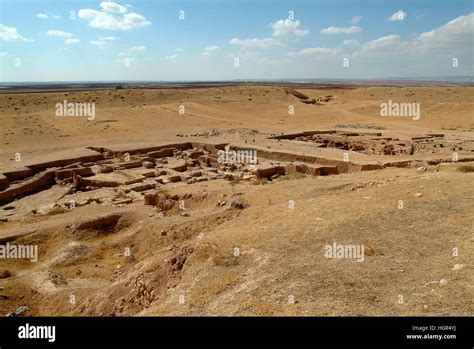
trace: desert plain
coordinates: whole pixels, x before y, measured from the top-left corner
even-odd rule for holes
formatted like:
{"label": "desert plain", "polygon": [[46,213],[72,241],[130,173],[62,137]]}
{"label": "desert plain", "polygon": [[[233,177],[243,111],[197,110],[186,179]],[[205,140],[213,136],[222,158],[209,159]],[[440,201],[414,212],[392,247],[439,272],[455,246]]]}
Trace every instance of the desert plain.
{"label": "desert plain", "polygon": [[[2,245],[37,246],[37,259],[0,258],[0,310],[4,315],[29,316],[49,315],[96,316],[214,315],[237,316],[331,316],[474,315],[474,88],[470,86],[443,85],[409,86],[331,86],[275,84],[224,84],[213,86],[166,86],[159,88],[121,88],[81,90],[0,92],[0,241]],[[95,103],[95,119],[78,116],[57,116],[55,105],[66,100],[71,103]],[[420,116],[380,116],[381,104],[390,101],[397,103],[420,103]],[[334,244],[364,246],[363,261],[352,258],[326,258],[325,248]],[[219,161],[219,154],[235,151],[255,151],[257,163]]]}

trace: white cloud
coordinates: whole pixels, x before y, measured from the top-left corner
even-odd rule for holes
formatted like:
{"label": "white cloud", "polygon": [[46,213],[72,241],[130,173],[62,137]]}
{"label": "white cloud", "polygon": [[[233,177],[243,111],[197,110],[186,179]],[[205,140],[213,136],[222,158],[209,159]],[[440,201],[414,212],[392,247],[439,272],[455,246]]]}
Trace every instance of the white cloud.
{"label": "white cloud", "polygon": [[281,42],[273,38],[253,39],[239,39],[235,38],[229,41],[229,43],[233,45],[237,45],[247,47],[258,48],[269,49],[267,48],[279,47],[284,46]]}
{"label": "white cloud", "polygon": [[94,40],[90,41],[90,44],[99,48],[104,48],[108,43],[107,41],[101,40]]}
{"label": "white cloud", "polygon": [[406,17],[407,13],[401,10],[399,10],[387,18],[387,20],[392,22],[395,21],[403,21]]}
{"label": "white cloud", "polygon": [[351,22],[352,24],[356,24],[360,22],[363,18],[363,16],[354,16],[353,18],[352,16]]}
{"label": "white cloud", "polygon": [[142,52],[146,50],[146,47],[144,46],[134,46],[136,47],[132,47],[128,49],[128,51],[137,52]]}
{"label": "white cloud", "polygon": [[72,33],[62,31],[58,30],[48,30],[48,33],[47,31],[46,36],[51,37],[71,38],[74,36]]}
{"label": "white cloud", "polygon": [[117,40],[117,38],[112,36],[107,36],[109,37],[100,37],[97,39],[101,41],[105,41],[109,42]]}
{"label": "white cloud", "polygon": [[292,57],[293,56],[319,56],[336,55],[342,52],[339,48],[313,47],[315,48],[313,48],[306,48],[298,52],[290,52],[289,51],[288,56]]}
{"label": "white cloud", "polygon": [[126,57],[128,58],[117,59],[117,63],[118,62],[125,66],[129,66],[132,63],[136,61],[136,59],[132,57],[130,58]]}
{"label": "white cloud", "polygon": [[444,54],[453,55],[453,53],[460,54],[466,53],[472,55],[472,34],[474,31],[474,13],[470,13],[456,18],[441,26],[431,31],[425,32],[412,39],[404,41],[397,35],[388,35],[366,43],[362,45],[358,51],[354,53],[354,57],[376,57],[394,55],[427,55]]}
{"label": "white cloud", "polygon": [[104,11],[114,13],[118,13],[122,14],[127,12],[127,8],[126,7],[111,1],[105,1],[101,3],[100,6]]}
{"label": "white cloud", "polygon": [[12,27],[8,27],[1,24],[0,25],[0,38],[4,40],[4,41],[19,42],[29,42],[34,41],[24,37],[18,33],[16,28]]}
{"label": "white cloud", "polygon": [[43,13],[39,13],[35,15],[37,16],[35,17],[42,19],[58,19],[63,18],[59,15],[55,15],[50,13],[48,14]]}
{"label": "white cloud", "polygon": [[335,35],[344,34],[352,34],[357,33],[362,31],[361,27],[356,26],[346,27],[337,27],[331,26],[329,27],[321,30],[320,33],[323,34],[337,34]]}
{"label": "white cloud", "polygon": [[114,41],[118,39],[117,38],[112,36],[103,37],[99,36],[97,40],[94,40],[90,41],[90,44],[97,47],[98,48],[103,48],[110,44]]}
{"label": "white cloud", "polygon": [[213,46],[208,46],[203,50],[207,52],[212,52],[218,50],[219,48],[219,46],[215,45],[211,45]]}
{"label": "white cloud", "polygon": [[204,48],[204,52],[201,54],[204,56],[210,55],[213,52],[219,49],[220,47],[216,45],[211,45],[213,46],[206,46],[208,47]]}
{"label": "white cloud", "polygon": [[179,55],[168,55],[170,56],[165,56],[163,59],[167,61],[169,61],[175,63],[180,62],[182,59],[183,58]]}
{"label": "white cloud", "polygon": [[309,30],[304,30],[299,28],[300,26],[300,21],[293,21],[289,19],[281,20],[271,24],[271,26],[273,29],[273,36],[278,37],[303,37],[309,35]]}
{"label": "white cloud", "polygon": [[174,50],[177,52],[184,52],[184,49],[182,48],[178,48]]}
{"label": "white cloud", "polygon": [[342,45],[345,46],[351,46],[353,47],[360,46],[360,45],[359,41],[351,39],[347,39],[343,41]]}
{"label": "white cloud", "polygon": [[48,30],[45,35],[48,37],[52,37],[63,38],[65,39],[65,44],[68,45],[72,45],[77,44],[81,41],[80,40],[76,38],[75,39],[73,34],[68,32],[66,32],[59,30]]}
{"label": "white cloud", "polygon": [[4,57],[8,56],[8,53],[6,52],[0,52],[0,57]]}
{"label": "white cloud", "polygon": [[80,9],[78,12],[78,17],[88,21],[88,25],[93,28],[111,30],[120,30],[124,31],[148,26],[153,24],[143,16],[139,14],[135,13],[126,13],[121,16],[116,16],[110,13],[103,11],[99,11],[91,9]]}
{"label": "white cloud", "polygon": [[69,38],[65,40],[66,45],[72,45],[80,43],[80,39],[74,38]]}
{"label": "white cloud", "polygon": [[410,50],[415,50],[423,52],[445,52],[449,53],[458,52],[466,50],[471,50],[471,58],[472,56],[472,50],[474,27],[474,13],[458,17],[439,27],[431,31],[422,33],[410,42]]}
{"label": "white cloud", "polygon": [[360,50],[354,53],[354,56],[359,57],[357,56],[373,57],[382,56],[388,53],[392,48],[399,47],[400,43],[400,37],[397,35],[387,35],[389,36],[384,36],[374,40],[365,43],[361,46]]}

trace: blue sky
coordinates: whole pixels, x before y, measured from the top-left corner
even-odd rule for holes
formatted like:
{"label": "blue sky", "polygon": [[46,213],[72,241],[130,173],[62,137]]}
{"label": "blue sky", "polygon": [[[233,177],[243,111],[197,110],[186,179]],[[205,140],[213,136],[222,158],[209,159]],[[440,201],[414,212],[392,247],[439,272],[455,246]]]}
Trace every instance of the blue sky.
{"label": "blue sky", "polygon": [[283,78],[337,78],[346,79],[396,77],[412,77],[473,75],[474,19],[473,2],[456,0],[444,1],[431,0],[385,1],[373,0],[275,1],[263,0],[179,1],[121,0],[117,2],[69,0],[62,1],[0,0],[0,82],[34,81],[170,80],[278,79]]}

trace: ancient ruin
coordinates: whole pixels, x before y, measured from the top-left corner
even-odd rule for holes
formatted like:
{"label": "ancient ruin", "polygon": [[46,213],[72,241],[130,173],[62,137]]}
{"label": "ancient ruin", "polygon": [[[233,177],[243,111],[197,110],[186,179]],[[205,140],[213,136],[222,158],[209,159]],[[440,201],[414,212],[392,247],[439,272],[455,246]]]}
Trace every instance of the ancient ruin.
{"label": "ancient ruin", "polygon": [[[315,148],[332,148],[340,150],[357,152],[362,154],[388,156],[380,161],[361,161],[323,156],[316,156],[282,149],[272,150],[259,147],[241,147],[227,143],[212,143],[190,142],[168,144],[152,147],[117,151],[109,148],[87,147],[93,155],[34,164],[3,172],[0,176],[0,205],[6,205],[17,199],[49,189],[55,185],[66,189],[65,193],[57,202],[51,202],[51,209],[59,207],[83,206],[95,201],[105,206],[124,206],[133,202],[142,200],[146,204],[157,205],[154,195],[159,189],[165,189],[171,184],[179,186],[214,180],[237,181],[247,181],[254,184],[259,184],[261,180],[275,180],[281,176],[298,173],[316,176],[336,175],[343,173],[381,169],[392,166],[405,167],[415,164],[438,164],[443,162],[464,161],[474,161],[474,157],[465,156],[466,151],[473,151],[469,142],[461,146],[458,142],[445,140],[443,134],[430,134],[415,136],[403,140],[376,132],[354,132],[335,130],[321,130],[282,135],[275,135],[268,138],[279,142],[285,140],[295,143],[308,142]],[[463,150],[463,155],[454,159],[449,151],[442,153],[442,149]],[[409,155],[411,159],[393,159],[397,155]],[[250,153],[255,154],[255,159],[248,161]],[[100,197],[94,194],[100,189]],[[422,156],[427,154],[431,155],[428,159]],[[239,151],[246,156],[239,157]],[[228,154],[236,153],[234,158]],[[7,220],[8,213],[2,219]]]}

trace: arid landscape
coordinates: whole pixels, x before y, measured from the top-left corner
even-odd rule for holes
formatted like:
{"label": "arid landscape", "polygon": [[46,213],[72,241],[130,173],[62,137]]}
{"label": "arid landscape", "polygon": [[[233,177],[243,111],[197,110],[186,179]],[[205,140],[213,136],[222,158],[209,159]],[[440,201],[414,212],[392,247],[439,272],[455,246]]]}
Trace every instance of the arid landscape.
{"label": "arid landscape", "polygon": [[[15,316],[61,315],[88,316],[222,315],[371,316],[442,316],[451,315],[472,316],[474,309],[474,87],[457,85],[354,86],[237,83],[205,86],[163,86],[159,88],[130,88],[126,85],[103,89],[50,91],[5,91],[0,94],[0,240],[2,245],[37,246],[37,261],[11,258],[0,259],[0,312]],[[420,103],[419,116],[381,116],[381,104],[391,101]],[[95,117],[56,115],[56,103],[95,103]],[[333,244],[364,246],[362,258],[328,258],[324,251]]]}

